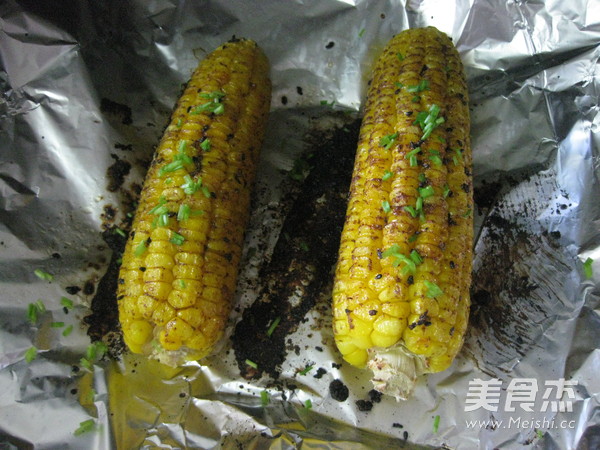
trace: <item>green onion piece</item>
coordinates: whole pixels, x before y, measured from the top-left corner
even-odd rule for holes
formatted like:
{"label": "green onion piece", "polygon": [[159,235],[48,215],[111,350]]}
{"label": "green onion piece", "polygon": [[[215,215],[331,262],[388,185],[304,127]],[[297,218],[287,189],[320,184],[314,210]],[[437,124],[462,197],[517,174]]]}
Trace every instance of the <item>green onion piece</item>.
{"label": "green onion piece", "polygon": [[177,121],[176,126],[177,128],[181,128],[183,124],[183,121],[180,117]]}
{"label": "green onion piece", "polygon": [[308,373],[312,370],[314,366],[310,365],[308,366],[307,366],[302,370],[299,373],[298,371],[299,375],[306,375]]}
{"label": "green onion piece", "polygon": [[542,439],[544,435],[543,431],[538,429],[536,430],[536,434],[538,438],[538,439]]}
{"label": "green onion piece", "polygon": [[204,98],[212,99],[216,99],[218,100],[224,97],[225,95],[226,94],[222,91],[213,91],[209,93],[200,93],[199,95]]}
{"label": "green onion piece", "polygon": [[398,52],[396,55],[397,57],[400,61],[404,60],[405,56],[402,54]]}
{"label": "green onion piece", "polygon": [[279,324],[281,319],[280,317],[276,317],[271,324],[268,329],[266,333],[269,337],[271,336],[276,328]]}
{"label": "green onion piece", "polygon": [[394,244],[387,249],[383,252],[382,253],[382,258],[385,258],[394,255],[399,254],[400,250],[400,248],[398,244]]}
{"label": "green onion piece", "polygon": [[394,84],[397,88],[401,89],[405,86],[403,84],[399,82],[395,82]]}
{"label": "green onion piece", "polygon": [[206,198],[210,198],[211,197],[211,193],[209,189],[205,186],[201,186],[200,189],[202,193]]}
{"label": "green onion piece", "polygon": [[35,358],[36,360],[38,350],[37,349],[36,347],[32,346],[27,350],[25,351],[24,356],[25,360],[27,363],[31,363]]}
{"label": "green onion piece", "polygon": [[408,212],[414,218],[416,218],[418,214],[414,207],[410,206],[405,206],[403,209]]}
{"label": "green onion piece", "polygon": [[425,90],[429,90],[429,84],[428,80],[424,79],[417,85],[407,87],[407,91],[411,93],[417,93]]}
{"label": "green onion piece", "polygon": [[269,393],[265,390],[264,390],[260,392],[261,405],[264,407],[270,403],[270,397]]}
{"label": "green onion piece", "polygon": [[54,276],[49,273],[44,271],[40,269],[35,269],[34,272],[35,275],[39,278],[46,281],[53,281],[54,277]]}
{"label": "green onion piece", "polygon": [[416,95],[414,96],[413,96],[411,100],[413,103],[417,103],[420,102],[421,98],[420,96]]}
{"label": "green onion piece", "polygon": [[443,197],[446,198],[449,196],[451,192],[448,185],[446,185],[448,184],[444,185]]}
{"label": "green onion piece", "polygon": [[184,281],[186,280],[181,279],[179,281],[178,279],[179,286],[183,289],[185,289],[187,286],[186,282]]}
{"label": "green onion piece", "polygon": [[386,170],[383,175],[382,177],[382,181],[386,181],[392,177],[393,176],[393,172]]}
{"label": "green onion piece", "polygon": [[119,227],[115,227],[117,228],[114,228],[114,233],[119,235],[123,237],[125,237],[127,236],[125,232],[121,229]]}
{"label": "green onion piece", "polygon": [[419,195],[424,199],[428,198],[434,195],[435,194],[434,189],[431,185],[423,188],[418,188]]}
{"label": "green onion piece", "polygon": [[420,183],[426,183],[427,181],[427,179],[424,173],[420,173],[418,176],[418,179]]}
{"label": "green onion piece", "polygon": [[38,311],[36,307],[32,302],[28,306],[27,313],[27,317],[29,321],[33,326],[37,323],[38,315]]}
{"label": "green onion piece", "polygon": [[467,218],[468,217],[472,214],[472,212],[471,208],[468,208],[466,212],[463,215],[463,217]]}
{"label": "green onion piece", "polygon": [[181,185],[181,186],[186,194],[192,195],[193,194],[202,186],[202,180],[199,176],[197,181],[193,181],[193,180],[190,175],[185,175],[184,178],[185,183]]}
{"label": "green onion piece", "polygon": [[437,140],[443,144],[447,143],[446,142],[446,139],[442,138],[444,137],[439,136],[438,135]]}
{"label": "green onion piece", "polygon": [[462,149],[458,148],[456,149],[454,149],[454,150],[456,154],[456,158],[461,162],[463,161]]}
{"label": "green onion piece", "polygon": [[398,132],[382,137],[379,142],[379,145],[383,147],[387,150],[391,148],[398,136]]}
{"label": "green onion piece", "polygon": [[97,354],[96,350],[96,346],[93,344],[91,344],[87,347],[86,352],[86,357],[88,361],[92,361],[96,359],[96,354]]}
{"label": "green onion piece", "polygon": [[185,164],[181,159],[175,159],[175,160],[171,162],[160,168],[158,175],[161,177],[168,173],[174,172],[183,168],[184,168]]}
{"label": "green onion piece", "polygon": [[201,142],[200,147],[203,151],[207,152],[210,151],[211,147],[211,140],[207,138],[205,140]]}
{"label": "green onion piece", "polygon": [[96,424],[94,420],[93,419],[89,419],[80,423],[78,428],[73,432],[74,436],[79,436],[83,434],[91,431],[95,428]]}
{"label": "green onion piece", "polygon": [[386,214],[390,212],[391,211],[391,207],[389,201],[385,200],[383,201],[382,202],[382,208],[383,210]]}
{"label": "green onion piece", "polygon": [[258,369],[258,364],[248,359],[246,359],[245,362],[247,365],[255,369]]}
{"label": "green onion piece", "polygon": [[182,203],[179,208],[177,215],[177,220],[181,222],[182,221],[188,220],[190,216],[191,209],[189,205]]}
{"label": "green onion piece", "polygon": [[443,161],[439,156],[435,155],[430,155],[429,158],[437,167],[441,167],[443,165]]}
{"label": "green onion piece", "polygon": [[433,425],[433,432],[436,433],[438,432],[440,420],[440,415],[436,415],[434,418]]}
{"label": "green onion piece", "polygon": [[89,403],[93,403],[94,400],[97,394],[95,390],[95,389],[91,388],[87,396],[87,399]]}
{"label": "green onion piece", "polygon": [[427,291],[426,296],[430,298],[434,298],[439,296],[443,294],[443,292],[440,287],[436,284],[425,279],[424,283],[427,288]]}
{"label": "green onion piece", "polygon": [[188,144],[187,140],[181,140],[179,144],[178,151],[180,153],[185,153]]}
{"label": "green onion piece", "polygon": [[309,251],[309,247],[307,243],[303,242],[300,242],[299,244],[300,248],[304,251]]}
{"label": "green onion piece", "polygon": [[61,328],[65,326],[65,323],[63,322],[51,322],[50,325],[51,328]]}
{"label": "green onion piece", "polygon": [[422,211],[423,205],[423,199],[422,197],[418,197],[416,200],[415,209],[417,211]]}
{"label": "green onion piece", "polygon": [[329,102],[326,100],[321,100],[320,103],[323,106],[329,106],[333,108],[333,107],[335,103],[334,101]]}
{"label": "green onion piece", "polygon": [[362,30],[361,28],[358,34],[358,37],[361,38],[364,34],[366,30],[364,29],[366,28],[362,28]]}
{"label": "green onion piece", "polygon": [[416,233],[414,234],[408,238],[408,242],[410,243],[415,242],[418,236],[418,233]]}
{"label": "green onion piece", "polygon": [[305,410],[306,408],[307,410],[312,408],[312,401],[309,399],[307,399],[304,403]]}
{"label": "green onion piece", "polygon": [[80,365],[84,368],[92,372],[93,371],[93,367],[92,362],[85,358],[81,358],[80,361]]}
{"label": "green onion piece", "polygon": [[224,105],[221,103],[220,103],[214,108],[213,113],[216,115],[220,115],[224,113]]}
{"label": "green onion piece", "polygon": [[63,296],[62,298],[61,296],[60,302],[62,306],[68,308],[66,309],[71,309],[75,306],[74,305],[73,301],[68,298]]}
{"label": "green onion piece", "polygon": [[170,242],[176,245],[181,245],[184,243],[185,239],[185,237],[178,233],[174,232],[173,231],[171,237],[169,241]]}
{"label": "green onion piece", "polygon": [[62,335],[65,337],[69,336],[72,333],[73,329],[73,325],[69,325],[63,330]]}
{"label": "green onion piece", "polygon": [[410,254],[410,257],[412,261],[416,264],[420,264],[424,261],[423,260],[420,254],[416,250],[412,250]]}
{"label": "green onion piece", "polygon": [[584,263],[583,262],[583,267],[584,273],[587,279],[589,279],[593,277],[593,266],[592,268],[593,263],[593,259],[589,257],[588,257]]}
{"label": "green onion piece", "polygon": [[134,251],[134,255],[137,257],[139,257],[145,253],[147,249],[145,241],[141,241],[135,249]]}

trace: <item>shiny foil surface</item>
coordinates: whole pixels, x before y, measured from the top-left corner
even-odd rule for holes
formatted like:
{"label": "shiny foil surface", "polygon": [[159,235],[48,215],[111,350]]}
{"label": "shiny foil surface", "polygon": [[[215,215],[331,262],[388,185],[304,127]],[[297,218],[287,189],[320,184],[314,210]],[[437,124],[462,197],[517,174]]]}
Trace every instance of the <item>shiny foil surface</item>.
{"label": "shiny foil surface", "polygon": [[[600,278],[600,113],[600,3],[592,1],[378,0],[213,1],[131,0],[46,2],[3,0],[0,11],[0,449],[117,448],[245,448],[264,449],[319,448],[588,449],[600,447],[600,313],[597,283]],[[239,366],[232,344],[235,328],[261,291],[260,266],[270,259],[290,208],[284,207],[284,198],[302,196],[302,186],[288,183],[310,132],[347,126],[360,115],[373,60],[390,38],[404,28],[434,25],[452,37],[463,59],[470,92],[475,194],[476,237],[470,326],[462,352],[449,370],[420,379],[412,399],[402,402],[372,394],[369,373],[344,364],[333,343],[327,285],[321,287],[296,327],[285,337],[286,353],[275,374],[252,377]],[[100,347],[90,347],[87,321],[94,297],[114,255],[105,238],[126,220],[126,212],[182,88],[200,58],[234,36],[254,39],[271,61],[272,107],[259,170],[234,311],[219,350],[205,361],[172,368],[125,353],[109,358]],[[477,379],[500,386],[496,406],[469,408]],[[574,383],[571,392],[552,403],[545,390],[562,379]],[[538,390],[519,390],[519,381]],[[105,334],[109,346],[119,335]],[[309,181],[310,167],[301,175]]]}

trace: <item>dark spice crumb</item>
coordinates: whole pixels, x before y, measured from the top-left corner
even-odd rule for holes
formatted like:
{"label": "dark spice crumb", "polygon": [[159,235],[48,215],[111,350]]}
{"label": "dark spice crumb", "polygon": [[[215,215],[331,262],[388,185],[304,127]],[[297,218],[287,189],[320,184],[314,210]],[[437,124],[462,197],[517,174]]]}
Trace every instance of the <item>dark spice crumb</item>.
{"label": "dark spice crumb", "polygon": [[324,368],[318,368],[316,373],[313,377],[317,379],[321,379],[327,372]]}
{"label": "dark spice crumb", "polygon": [[342,367],[342,364],[332,363],[332,368],[339,369]]}
{"label": "dark spice crumb", "polygon": [[325,47],[326,49],[330,49],[334,47],[335,43],[332,41],[330,41]]}
{"label": "dark spice crumb", "polygon": [[303,91],[302,87],[298,86],[297,85],[296,90],[298,94],[299,95],[303,95]]}
{"label": "dark spice crumb", "polygon": [[329,391],[333,399],[340,402],[346,401],[349,395],[349,390],[347,386],[339,379],[335,379],[330,383],[329,387]]}
{"label": "dark spice crumb", "polygon": [[95,289],[95,286],[93,282],[89,280],[84,284],[83,291],[83,293],[86,295],[90,295],[94,293]]}
{"label": "dark spice crumb", "polygon": [[373,404],[371,401],[362,400],[358,400],[355,402],[359,411],[367,412],[365,411],[371,411]]}
{"label": "dark spice crumb", "polygon": [[392,426],[394,428],[403,428],[403,425],[399,423],[393,423]]}
{"label": "dark spice crumb", "polygon": [[67,286],[65,289],[68,294],[74,295],[81,291],[81,288],[77,286]]}
{"label": "dark spice crumb", "polygon": [[281,97],[281,102],[284,106],[285,105],[288,103],[288,99],[285,95]]}
{"label": "dark spice crumb", "polygon": [[382,397],[382,393],[374,389],[373,389],[369,391],[368,395],[370,399],[373,403],[377,403],[381,402]]}
{"label": "dark spice crumb", "polygon": [[403,438],[405,441],[408,440],[409,435],[407,431],[404,431],[403,434]]}

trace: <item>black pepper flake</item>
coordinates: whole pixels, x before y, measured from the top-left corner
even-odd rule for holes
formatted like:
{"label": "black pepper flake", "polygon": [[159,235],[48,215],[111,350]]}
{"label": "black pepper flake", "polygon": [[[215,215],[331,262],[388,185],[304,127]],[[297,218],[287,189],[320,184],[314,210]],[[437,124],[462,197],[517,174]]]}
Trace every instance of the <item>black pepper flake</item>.
{"label": "black pepper flake", "polygon": [[382,393],[374,389],[373,389],[369,391],[368,395],[370,400],[374,403],[380,403],[382,398]]}
{"label": "black pepper flake", "polygon": [[371,411],[373,404],[371,401],[362,400],[358,400],[354,403],[356,403],[358,410],[364,412]]}
{"label": "black pepper flake", "polygon": [[65,289],[68,294],[74,295],[81,291],[81,288],[77,286],[67,286]]}
{"label": "black pepper flake", "polygon": [[375,277],[375,279],[381,279],[382,278],[382,274],[377,274]]}
{"label": "black pepper flake", "polygon": [[325,47],[326,49],[330,49],[334,47],[335,43],[332,41],[330,41]]}
{"label": "black pepper flake", "polygon": [[284,106],[285,105],[288,103],[288,99],[285,95],[281,97],[281,102]]}
{"label": "black pepper flake", "polygon": [[403,438],[406,442],[408,439],[409,435],[407,431],[404,431],[403,434]]}
{"label": "black pepper flake", "polygon": [[121,300],[126,296],[123,294],[118,296],[117,295],[117,300]]}
{"label": "black pepper flake", "polygon": [[453,336],[455,328],[453,327],[452,326],[449,332],[450,336]]}
{"label": "black pepper flake", "polygon": [[303,91],[302,87],[298,86],[297,85],[296,90],[297,94],[299,95],[303,95]]}
{"label": "black pepper flake", "polygon": [[403,428],[403,425],[399,423],[393,423],[392,426],[394,428]]}
{"label": "black pepper flake", "polygon": [[377,255],[380,260],[382,257],[382,251],[381,249],[377,249]]}
{"label": "black pepper flake", "polygon": [[414,279],[413,275],[409,275],[409,277],[407,279],[407,283],[410,285],[414,284]]}
{"label": "black pepper flake", "polygon": [[328,372],[323,368],[318,368],[316,373],[313,377],[313,378],[320,379]]}
{"label": "black pepper flake", "polygon": [[469,193],[470,191],[470,185],[468,183],[464,183],[461,185],[461,189],[466,193]]}
{"label": "black pepper flake", "polygon": [[121,278],[119,278],[118,281],[119,284],[125,284],[125,280]]}
{"label": "black pepper flake", "polygon": [[451,214],[449,213],[448,212],[448,217],[447,219],[448,225],[452,226],[457,224],[455,220],[453,219]]}
{"label": "black pepper flake", "polygon": [[139,270],[142,272],[145,272],[147,270],[146,267],[142,267],[144,266],[140,267],[139,266]]}
{"label": "black pepper flake", "polygon": [[329,390],[330,394],[334,400],[341,402],[346,401],[349,395],[349,389],[340,379],[336,379],[331,382],[329,386]]}
{"label": "black pepper flake", "polygon": [[369,310],[368,314],[371,316],[373,316],[377,314],[377,310]]}
{"label": "black pepper flake", "polygon": [[455,269],[456,267],[456,265],[454,261],[450,261],[449,264],[449,265],[451,269]]}
{"label": "black pepper flake", "polygon": [[405,111],[405,115],[410,117],[413,113],[413,111]]}

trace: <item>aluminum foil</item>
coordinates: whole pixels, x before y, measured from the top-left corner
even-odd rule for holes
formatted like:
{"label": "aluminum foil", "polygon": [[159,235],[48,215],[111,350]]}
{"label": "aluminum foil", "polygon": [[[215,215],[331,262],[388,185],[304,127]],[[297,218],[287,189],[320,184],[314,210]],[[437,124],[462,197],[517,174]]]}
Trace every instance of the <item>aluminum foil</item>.
{"label": "aluminum foil", "polygon": [[[599,113],[600,3],[590,1],[378,0],[334,1],[127,1],[50,3],[8,0],[0,2],[0,324],[0,448],[505,448],[586,449],[600,446],[600,315],[597,286],[600,254]],[[248,246],[260,239],[266,243],[257,254],[247,255],[228,335],[257,296],[251,286],[260,260],[269,258],[286,213],[277,209],[286,175],[307,144],[303,140],[309,129],[341,124],[338,111],[359,116],[371,63],[392,35],[406,28],[434,25],[452,37],[464,62],[470,88],[477,225],[471,324],[463,351],[450,370],[420,379],[413,398],[403,403],[369,397],[369,374],[342,364],[332,342],[325,297],[289,339],[300,351],[289,351],[276,382],[268,376],[251,380],[241,377],[229,340],[207,362],[173,369],[127,355],[118,360],[90,356],[85,323],[93,293],[109,264],[111,253],[100,233],[114,207],[118,223],[129,197],[110,186],[105,174],[118,161],[128,161],[125,184],[139,183],[178,94],[199,59],[233,35],[254,38],[270,57],[274,90],[269,128],[261,161]],[[478,382],[499,386],[497,408],[468,408]],[[573,390],[553,402],[544,389],[561,379],[573,383]],[[329,387],[335,379],[348,388],[348,399],[336,400]],[[30,305],[40,300],[44,307],[32,320]],[[517,390],[518,382],[538,385],[537,391]],[[372,409],[365,412],[356,401],[371,401]],[[35,346],[35,358],[27,363],[25,354]],[[320,378],[314,376],[318,367],[326,369]],[[93,363],[82,368],[81,357]],[[304,376],[297,370],[313,366]]]}

